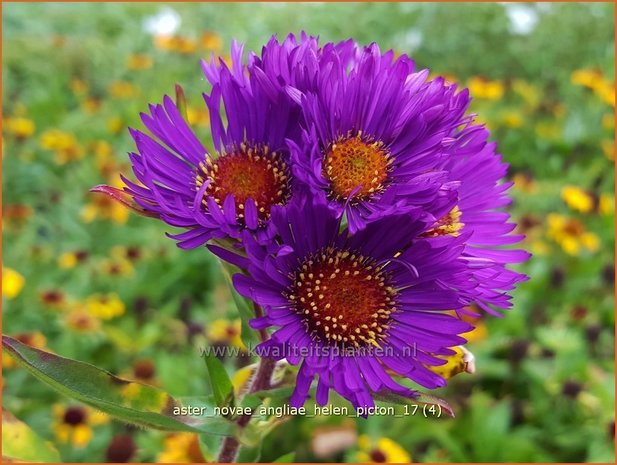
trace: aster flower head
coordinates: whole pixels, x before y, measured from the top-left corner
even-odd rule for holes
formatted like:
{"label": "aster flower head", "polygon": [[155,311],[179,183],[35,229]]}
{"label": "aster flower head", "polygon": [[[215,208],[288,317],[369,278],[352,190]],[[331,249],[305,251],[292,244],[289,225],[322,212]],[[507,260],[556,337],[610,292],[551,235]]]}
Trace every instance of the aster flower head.
{"label": "aster flower head", "polygon": [[467,308],[476,306],[494,314],[511,306],[510,293],[526,277],[507,266],[527,260],[528,253],[508,248],[523,238],[509,233],[515,228],[505,211],[510,183],[501,182],[508,170],[484,126],[473,123],[474,115],[466,115],[471,95],[439,77],[428,80],[428,70],[419,70],[405,54],[395,59],[393,51],[382,53],[375,43],[363,48],[351,40],[320,45],[317,38],[302,34],[297,38],[291,34],[281,41],[274,37],[258,53],[249,53],[245,61],[242,45],[232,43],[231,64],[214,57],[200,64],[212,89],[203,96],[210,115],[213,150],[208,151],[191,129],[170,97],[160,105],[153,105],[141,119],[151,134],[131,129],[138,151],[129,155],[138,184],[124,178],[124,193],[132,198],[142,212],[187,231],[172,236],[185,249],[207,244],[212,252],[241,270],[232,278],[236,291],[256,304],[256,316],[250,323],[262,340],[257,352],[264,358],[287,361],[299,367],[291,404],[300,407],[308,397],[313,381],[317,378],[316,401],[323,406],[332,389],[358,407],[373,407],[375,394],[416,396],[413,384],[431,389],[443,386],[447,357],[463,354],[464,335],[474,327],[464,319]]}
{"label": "aster flower head", "polygon": [[214,239],[226,238],[239,239],[242,229],[250,229],[262,235],[266,234],[266,224],[273,208],[284,204],[290,199],[292,191],[288,155],[284,141],[296,132],[298,113],[288,98],[264,77],[258,79],[243,62],[242,47],[235,43],[232,47],[232,71],[225,62],[202,62],[203,71],[212,85],[211,93],[203,96],[210,112],[212,137],[216,153],[209,153],[185,121],[171,98],[165,97],[163,105],[151,105],[149,114],[142,114],[142,121],[155,138],[137,130],[130,130],[139,152],[130,154],[134,172],[141,186],[124,178],[125,190],[144,211],[163,220],[170,225],[187,229],[187,231],[173,236],[182,248],[194,248]]}
{"label": "aster flower head", "polygon": [[305,128],[300,142],[290,141],[295,176],[318,196],[324,197],[339,214],[346,214],[352,231],[360,229],[370,220],[405,206],[419,206],[438,217],[445,213],[444,206],[456,196],[456,183],[451,183],[444,167],[448,154],[446,149],[448,139],[465,120],[464,114],[469,102],[468,91],[457,92],[456,86],[447,85],[441,77],[427,82],[428,69],[416,72],[414,62],[404,55],[395,60],[392,50],[382,54],[375,43],[363,49],[339,46],[324,47],[319,59],[318,86],[293,94],[303,110]]}
{"label": "aster flower head", "polygon": [[507,265],[526,261],[531,256],[527,251],[503,247],[520,242],[525,236],[508,234],[517,226],[509,221],[510,215],[502,209],[512,203],[506,192],[514,183],[501,183],[507,172],[508,166],[496,152],[496,143],[488,141],[489,133],[483,126],[468,124],[459,134],[450,147],[450,156],[446,165],[451,178],[459,182],[456,206],[438,220],[428,235],[450,235],[454,236],[464,233],[469,234],[463,255],[472,270],[475,286],[471,292],[465,294],[465,299],[468,304],[474,303],[484,310],[495,315],[499,315],[498,310],[512,307],[510,291],[512,291],[517,283],[529,279],[525,275],[507,268]]}
{"label": "aster flower head", "polygon": [[390,392],[413,397],[414,391],[393,379],[392,373],[428,388],[445,386],[445,380],[426,367],[445,363],[438,355],[453,354],[449,348],[466,342],[459,334],[471,330],[471,325],[444,312],[461,306],[457,288],[467,287],[469,278],[464,261],[459,259],[464,246],[462,237],[423,238],[422,233],[432,226],[419,212],[386,216],[371,223],[353,235],[347,227],[341,230],[340,219],[326,204],[301,200],[273,213],[272,222],[279,238],[275,246],[264,247],[245,233],[244,241],[248,258],[237,258],[234,263],[248,270],[248,274],[235,274],[234,282],[237,292],[264,307],[265,315],[250,321],[255,329],[274,328],[271,337],[257,347],[261,356],[287,360],[293,364],[301,364],[291,404],[299,407],[306,400],[313,378],[318,377],[316,400],[321,405],[326,404],[329,390],[333,389],[357,407],[374,406],[372,392]]}

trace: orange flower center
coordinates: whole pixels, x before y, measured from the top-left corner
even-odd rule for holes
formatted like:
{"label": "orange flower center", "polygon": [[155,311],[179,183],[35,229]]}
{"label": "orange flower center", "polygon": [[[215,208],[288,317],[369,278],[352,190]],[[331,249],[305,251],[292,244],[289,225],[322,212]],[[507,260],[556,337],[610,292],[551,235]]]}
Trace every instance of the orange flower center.
{"label": "orange flower center", "polygon": [[387,178],[391,159],[381,142],[366,142],[360,134],[352,137],[341,138],[326,150],[324,161],[324,175],[330,181],[333,197],[345,200],[359,187],[358,191],[354,194],[354,198],[368,198],[374,193],[380,191]]}
{"label": "orange flower center", "polygon": [[[260,221],[268,220],[272,206],[285,204],[290,194],[288,187],[287,165],[280,158],[276,152],[269,153],[267,148],[250,148],[243,144],[240,149],[222,156],[215,160],[208,158],[201,165],[196,177],[196,185],[198,189],[202,186],[205,179],[210,181],[203,197],[211,196],[217,204],[222,205],[229,194],[233,194],[238,211],[238,220],[242,223],[244,216],[243,211],[246,200],[251,198],[256,204]],[[204,205],[207,209],[207,204],[204,199]]]}
{"label": "orange flower center", "polygon": [[352,346],[363,344],[371,344],[379,347],[378,341],[383,338],[390,322],[390,315],[395,309],[395,290],[388,285],[387,277],[373,260],[352,252],[338,250],[328,247],[318,254],[308,257],[303,264],[294,275],[294,282],[287,297],[294,302],[297,312],[303,316],[305,325],[310,334],[336,344]]}

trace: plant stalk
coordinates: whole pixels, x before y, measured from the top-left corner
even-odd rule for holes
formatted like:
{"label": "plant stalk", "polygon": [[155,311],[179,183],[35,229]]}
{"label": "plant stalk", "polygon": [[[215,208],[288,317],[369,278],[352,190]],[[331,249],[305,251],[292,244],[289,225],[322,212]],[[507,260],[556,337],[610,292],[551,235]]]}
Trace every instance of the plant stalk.
{"label": "plant stalk", "polygon": [[[270,389],[271,378],[276,364],[275,360],[268,358],[261,358],[258,364],[254,378],[247,393],[253,393],[259,391]],[[217,461],[219,463],[235,463],[240,448],[240,444],[237,438],[232,436],[228,436],[223,440]],[[236,422],[237,427],[240,430],[247,426],[250,421],[252,414],[248,414],[240,417]]]}

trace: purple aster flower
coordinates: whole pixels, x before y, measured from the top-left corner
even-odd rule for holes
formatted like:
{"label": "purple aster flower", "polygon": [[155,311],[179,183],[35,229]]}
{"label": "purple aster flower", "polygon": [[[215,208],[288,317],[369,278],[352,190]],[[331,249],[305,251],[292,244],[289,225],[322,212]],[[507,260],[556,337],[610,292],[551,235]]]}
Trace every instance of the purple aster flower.
{"label": "purple aster flower", "polygon": [[313,379],[318,376],[316,399],[321,406],[327,402],[329,389],[333,389],[357,407],[372,407],[374,403],[371,393],[390,392],[413,397],[414,391],[393,379],[393,374],[428,388],[437,388],[447,384],[444,379],[426,367],[446,363],[436,355],[448,355],[454,353],[448,348],[466,342],[459,334],[471,330],[471,325],[444,312],[462,307],[456,288],[464,288],[470,280],[467,265],[460,257],[464,246],[464,236],[420,237],[432,226],[419,211],[410,211],[403,215],[391,215],[380,218],[354,234],[340,228],[340,217],[325,204],[296,200],[283,209],[273,211],[271,222],[278,236],[277,243],[264,247],[245,232],[244,242],[247,257],[230,258],[236,265],[248,270],[248,274],[235,274],[234,279],[235,290],[265,308],[264,316],[251,320],[254,329],[275,328],[270,338],[258,346],[260,356],[278,359],[285,358],[292,364],[301,363],[291,404],[298,407],[305,402]]}
{"label": "purple aster flower", "polygon": [[[469,103],[468,90],[457,93],[456,86],[447,85],[441,77],[427,82],[428,70],[415,72],[413,62],[404,55],[394,61],[392,51],[381,54],[376,43],[361,50],[348,45],[324,47],[319,58],[318,85],[306,91],[288,92],[302,106],[305,126],[301,141],[289,141],[296,178],[307,185],[314,194],[323,198],[340,214],[346,214],[352,232],[360,229],[370,220],[407,206],[418,206],[439,218],[448,212],[444,208],[456,195],[456,183],[451,182],[444,167],[449,155],[443,143],[467,120],[464,114]],[[346,53],[337,53],[342,48]]]}
{"label": "purple aster flower", "polygon": [[513,184],[501,182],[505,177],[508,166],[496,152],[496,142],[487,142],[490,133],[482,126],[469,124],[457,134],[449,148],[450,154],[446,168],[450,174],[451,179],[459,181],[457,204],[447,215],[443,216],[425,236],[433,236],[469,234],[463,255],[471,267],[476,287],[465,297],[468,304],[475,303],[481,308],[490,313],[500,315],[490,307],[506,309],[511,307],[511,297],[507,292],[514,289],[516,283],[527,280],[527,276],[505,268],[509,264],[524,262],[531,256],[525,250],[507,249],[503,247],[520,242],[525,236],[508,234],[515,228],[516,224],[508,222],[510,215],[501,209],[512,203],[506,192]]}
{"label": "purple aster flower", "polygon": [[[192,248],[202,245],[211,239],[230,238],[239,239],[242,230],[249,229],[261,236],[266,235],[266,224],[273,209],[286,203],[292,195],[288,153],[284,140],[297,134],[299,111],[294,103],[265,76],[256,77],[243,63],[241,46],[234,42],[232,49],[233,72],[221,59],[220,64],[202,62],[203,71],[213,87],[209,95],[203,95],[210,112],[212,138],[217,153],[209,153],[187,124],[170,98],[165,96],[163,105],[150,105],[150,114],[142,114],[142,121],[155,138],[137,130],[130,129],[139,153],[130,153],[134,173],[141,186],[124,178],[125,190],[142,209],[173,226],[187,228],[186,232],[170,236],[178,240],[181,248]],[[224,110],[226,117],[226,125],[220,113]]]}

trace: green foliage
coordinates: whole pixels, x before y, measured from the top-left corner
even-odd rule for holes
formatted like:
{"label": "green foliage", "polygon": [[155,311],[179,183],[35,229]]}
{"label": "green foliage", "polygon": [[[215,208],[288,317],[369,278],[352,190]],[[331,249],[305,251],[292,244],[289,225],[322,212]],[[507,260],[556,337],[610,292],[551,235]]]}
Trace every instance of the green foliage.
{"label": "green foliage", "polygon": [[38,436],[35,432],[24,423],[17,419],[7,411],[2,411],[2,432],[3,458],[27,462],[59,463],[60,457],[58,452],[51,442],[45,441]]}
{"label": "green foliage", "polygon": [[206,353],[204,358],[207,369],[210,384],[214,397],[217,406],[221,407],[224,406],[233,405],[234,396],[232,384],[222,362],[212,353]]}
{"label": "green foliage", "polygon": [[210,422],[197,422],[192,418],[173,413],[175,409],[179,409],[182,405],[166,393],[151,386],[122,379],[88,364],[57,356],[53,354],[32,348],[8,336],[3,336],[2,343],[3,348],[34,376],[65,395],[85,403],[114,417],[129,423],[150,428],[171,431],[187,431],[194,432],[205,431],[211,434],[224,434],[229,431],[224,422],[213,417]]}

